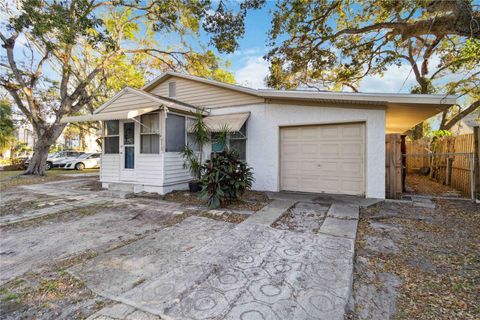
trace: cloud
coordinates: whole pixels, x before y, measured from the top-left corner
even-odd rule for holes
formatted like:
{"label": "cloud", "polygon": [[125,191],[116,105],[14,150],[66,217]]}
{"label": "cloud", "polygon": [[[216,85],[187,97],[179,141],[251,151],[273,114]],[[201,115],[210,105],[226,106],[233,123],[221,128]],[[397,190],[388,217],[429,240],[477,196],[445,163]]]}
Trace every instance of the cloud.
{"label": "cloud", "polygon": [[[388,67],[384,73],[383,77],[379,76],[368,76],[364,78],[360,86],[360,92],[375,92],[394,93],[398,93],[401,87],[403,89],[399,92],[407,93],[410,92],[411,87],[416,83],[415,78],[413,72],[410,72],[412,66],[404,64],[399,67],[393,66]],[[404,82],[408,75],[409,75],[408,79],[402,87],[403,82]]]}
{"label": "cloud", "polygon": [[258,89],[259,88],[267,88],[264,81],[269,72],[268,67],[268,62],[263,59],[262,56],[252,56],[247,58],[244,65],[240,68],[235,71],[235,78],[238,84]]}

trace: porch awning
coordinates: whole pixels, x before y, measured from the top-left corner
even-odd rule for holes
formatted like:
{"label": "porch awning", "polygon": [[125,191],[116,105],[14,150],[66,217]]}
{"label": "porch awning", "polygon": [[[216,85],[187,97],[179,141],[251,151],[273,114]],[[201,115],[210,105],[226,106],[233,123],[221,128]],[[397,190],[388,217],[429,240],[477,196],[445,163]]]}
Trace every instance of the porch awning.
{"label": "porch awning", "polygon": [[81,122],[95,121],[114,120],[118,120],[131,119],[136,117],[159,109],[161,106],[155,106],[153,107],[139,108],[137,109],[121,111],[112,112],[108,112],[93,114],[78,116],[63,117],[60,122],[62,123]]}
{"label": "porch awning", "polygon": [[228,130],[232,132],[239,131],[250,115],[249,111],[245,113],[238,113],[232,114],[218,115],[208,116],[203,119],[205,123],[210,132],[221,132],[224,128],[228,128]]}

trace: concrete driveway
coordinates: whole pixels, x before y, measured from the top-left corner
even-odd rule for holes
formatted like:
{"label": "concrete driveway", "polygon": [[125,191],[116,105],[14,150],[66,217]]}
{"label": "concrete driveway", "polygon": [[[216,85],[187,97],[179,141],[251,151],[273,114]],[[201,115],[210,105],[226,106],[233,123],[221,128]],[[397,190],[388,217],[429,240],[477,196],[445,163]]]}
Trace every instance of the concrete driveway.
{"label": "concrete driveway", "polygon": [[[78,187],[83,198],[71,201],[68,205],[81,205],[82,200],[88,208],[99,206],[99,211],[80,218],[49,220],[26,226],[12,224],[3,227],[0,243],[3,256],[9,258],[1,260],[0,277],[4,283],[23,273],[42,266],[47,261],[74,255],[91,248],[110,247],[101,254],[67,270],[83,282],[94,292],[115,302],[92,315],[89,319],[137,319],[142,317],[154,319],[160,317],[168,319],[342,319],[351,291],[354,247],[359,208],[350,202],[335,203],[329,199],[280,195],[269,205],[240,224],[236,224],[199,217],[191,216],[176,224],[164,223],[183,209],[182,205],[155,200],[121,199],[110,198],[100,192],[84,190]],[[270,225],[281,219],[286,211],[292,218],[298,215],[308,217],[316,227],[310,230],[304,223],[301,229],[275,228]],[[32,186],[25,189],[31,194],[60,195],[54,191],[65,190],[65,182],[50,184],[46,187]],[[148,213],[146,221],[137,219],[139,213]],[[70,197],[64,191],[61,198]]]}

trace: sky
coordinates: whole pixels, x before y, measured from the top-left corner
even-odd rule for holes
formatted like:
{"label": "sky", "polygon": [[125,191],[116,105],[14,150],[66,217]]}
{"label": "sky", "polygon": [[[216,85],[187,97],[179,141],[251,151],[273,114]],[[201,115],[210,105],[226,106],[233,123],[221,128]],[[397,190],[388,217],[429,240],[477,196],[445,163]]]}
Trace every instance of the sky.
{"label": "sky", "polygon": [[[238,50],[232,54],[220,54],[221,58],[228,59],[231,63],[230,71],[234,73],[236,81],[240,84],[255,88],[265,88],[264,79],[268,73],[268,64],[262,57],[269,51],[266,45],[267,41],[267,33],[270,28],[270,23],[272,18],[271,11],[274,7],[274,1],[267,1],[267,5],[259,10],[252,10],[247,14],[245,36],[239,42],[240,46]],[[415,82],[413,74],[409,75],[411,69],[410,65],[405,64],[399,67],[393,66],[389,68],[383,77],[378,76],[365,78],[360,87],[360,91],[365,92],[408,93]],[[205,44],[209,41],[208,35],[202,34],[201,39]],[[403,86],[402,85],[408,75],[409,77]]]}

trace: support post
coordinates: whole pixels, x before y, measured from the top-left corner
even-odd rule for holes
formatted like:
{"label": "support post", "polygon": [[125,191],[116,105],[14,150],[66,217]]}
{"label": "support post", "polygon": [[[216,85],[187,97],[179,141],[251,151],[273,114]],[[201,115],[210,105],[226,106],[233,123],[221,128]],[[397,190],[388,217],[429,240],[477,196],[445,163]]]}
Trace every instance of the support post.
{"label": "support post", "polygon": [[480,127],[476,126],[474,127],[473,127],[474,149],[474,155],[473,153],[474,159],[473,158],[474,163],[474,192],[475,196],[480,193]]}
{"label": "support post", "polygon": [[470,182],[471,196],[472,202],[475,202],[476,195],[475,192],[475,171],[475,155],[473,152],[470,156]]}
{"label": "support post", "polygon": [[445,184],[448,186],[452,185],[451,184],[451,178],[452,160],[450,156],[447,156],[446,171],[446,180]]}

